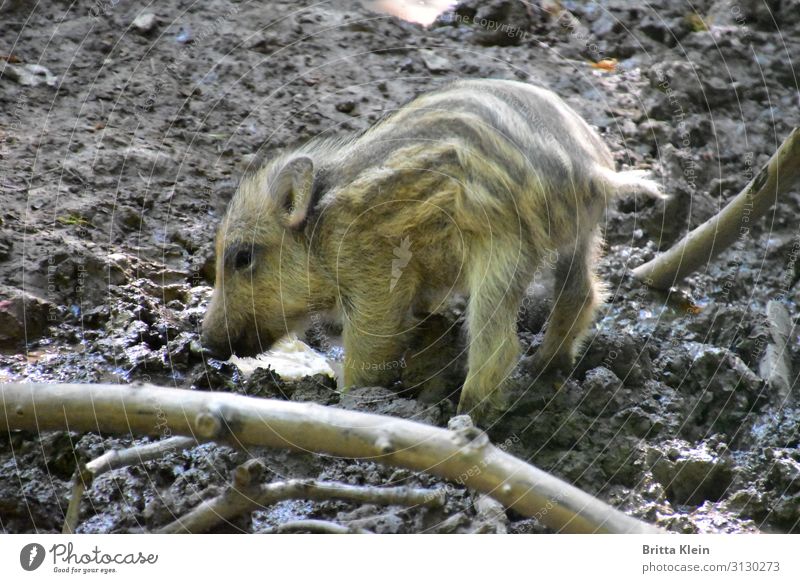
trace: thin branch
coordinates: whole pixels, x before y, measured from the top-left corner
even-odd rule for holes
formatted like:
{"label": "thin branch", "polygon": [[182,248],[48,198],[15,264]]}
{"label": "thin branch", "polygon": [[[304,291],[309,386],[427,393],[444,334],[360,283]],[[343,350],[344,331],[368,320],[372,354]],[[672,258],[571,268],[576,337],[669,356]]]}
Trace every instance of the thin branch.
{"label": "thin branch", "polygon": [[192,437],[176,436],[162,440],[135,446],[121,450],[111,450],[86,464],[86,469],[96,477],[108,471],[161,458],[168,454],[187,449],[198,445],[198,440]]}
{"label": "thin branch", "polygon": [[666,252],[633,270],[633,275],[649,287],[666,290],[690,273],[707,264],[717,255],[736,241],[740,237],[749,234],[751,223],[764,214],[779,200],[781,196],[795,185],[800,177],[800,128],[795,128],[775,153],[745,188],[716,215],[692,231]]}
{"label": "thin branch", "polygon": [[375,534],[368,530],[341,525],[333,522],[320,520],[299,520],[288,522],[280,525],[271,531],[277,533],[284,533],[307,532],[325,534]]}
{"label": "thin branch", "polygon": [[90,488],[95,478],[108,471],[160,458],[169,453],[189,448],[197,444],[197,439],[189,437],[177,436],[160,441],[136,446],[122,450],[111,450],[78,468],[73,479],[73,489],[62,530],[62,534],[74,534],[80,519],[80,504],[82,496],[85,490]]}
{"label": "thin branch", "polygon": [[171,533],[194,533],[207,532],[221,523],[232,520],[236,517],[283,500],[295,499],[312,500],[324,500],[337,499],[382,505],[427,506],[442,506],[444,499],[444,490],[417,489],[404,487],[395,487],[383,488],[367,486],[357,486],[332,482],[318,482],[310,480],[291,480],[263,485],[255,484],[243,484],[236,478],[233,484],[217,497],[203,502],[190,512],[158,530],[158,534]]}
{"label": "thin branch", "polygon": [[489,495],[525,516],[535,516],[555,531],[580,532],[657,533],[660,529],[628,516],[573,486],[493,446],[484,433],[469,425],[452,431],[407,420],[317,405],[255,398],[232,394],[193,391],[148,385],[11,383],[0,385],[0,430],[25,429],[36,431],[57,430],[90,431],[140,435],[157,435],[168,429],[172,435],[194,436],[198,441],[214,441],[234,446],[255,445],[369,460],[386,465],[402,467],[435,475]]}
{"label": "thin branch", "polygon": [[64,523],[62,529],[62,534],[74,534],[80,519],[80,502],[84,492],[93,479],[93,475],[85,471],[85,467],[80,469],[80,467],[76,470],[73,481],[72,495],[65,516]]}

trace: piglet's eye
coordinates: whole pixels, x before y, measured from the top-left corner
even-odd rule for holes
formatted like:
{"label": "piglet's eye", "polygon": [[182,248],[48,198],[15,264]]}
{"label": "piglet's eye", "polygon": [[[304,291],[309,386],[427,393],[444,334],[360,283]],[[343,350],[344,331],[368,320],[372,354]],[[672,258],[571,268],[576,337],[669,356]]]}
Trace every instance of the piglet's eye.
{"label": "piglet's eye", "polygon": [[240,249],[236,254],[234,260],[234,265],[235,269],[240,270],[248,268],[252,264],[253,258],[253,254],[251,249]]}

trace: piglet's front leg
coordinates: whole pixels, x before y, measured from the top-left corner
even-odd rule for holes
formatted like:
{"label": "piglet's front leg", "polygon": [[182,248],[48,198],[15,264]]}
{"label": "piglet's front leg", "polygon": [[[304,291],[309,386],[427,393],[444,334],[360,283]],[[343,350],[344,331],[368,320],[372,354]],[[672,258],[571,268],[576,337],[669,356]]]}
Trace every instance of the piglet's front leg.
{"label": "piglet's front leg", "polygon": [[371,298],[353,302],[352,309],[345,311],[344,318],[343,335],[345,354],[343,373],[345,389],[357,386],[389,386],[399,378],[402,371],[403,359],[409,334],[406,328],[406,323],[402,317],[408,310],[407,303],[392,300],[391,293],[385,299]]}

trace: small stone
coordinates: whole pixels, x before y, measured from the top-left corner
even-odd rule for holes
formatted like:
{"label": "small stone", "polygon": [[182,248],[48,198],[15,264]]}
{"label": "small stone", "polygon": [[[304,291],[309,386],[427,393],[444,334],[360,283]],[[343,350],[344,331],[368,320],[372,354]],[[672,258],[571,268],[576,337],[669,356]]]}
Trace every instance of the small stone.
{"label": "small stone", "polygon": [[337,103],[335,106],[336,110],[340,112],[350,114],[355,110],[356,104],[352,99],[347,99]]}
{"label": "small stone", "polygon": [[766,346],[764,353],[759,364],[759,374],[769,385],[771,394],[782,404],[788,397],[792,389],[792,368],[789,345],[789,339],[793,327],[790,315],[784,305],[777,301],[771,299],[767,305],[767,317],[769,324],[769,330],[771,342]]}
{"label": "small stone", "polygon": [[19,66],[15,66],[7,63],[4,68],[0,71],[0,77],[7,77],[21,85],[26,86],[38,86],[44,83],[51,87],[57,86],[57,77],[50,72],[46,67],[36,64],[28,64]]}
{"label": "small stone", "polygon": [[132,25],[135,29],[142,33],[148,33],[152,31],[156,23],[156,16],[152,13],[147,12],[139,14],[133,22]]}
{"label": "small stone", "polygon": [[431,50],[424,50],[420,51],[423,62],[426,68],[432,73],[441,73],[449,71],[452,69],[450,61],[444,57]]}

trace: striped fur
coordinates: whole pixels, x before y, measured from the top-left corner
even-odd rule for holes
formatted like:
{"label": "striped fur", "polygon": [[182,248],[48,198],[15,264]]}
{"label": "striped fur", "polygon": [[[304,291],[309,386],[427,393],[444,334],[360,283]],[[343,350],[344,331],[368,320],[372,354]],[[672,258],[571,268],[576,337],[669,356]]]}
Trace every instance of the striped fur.
{"label": "striped fur", "polygon": [[338,311],[343,321],[345,350],[344,385],[391,384],[419,321],[414,314],[435,312],[454,292],[468,295],[467,325],[469,337],[468,371],[460,403],[461,412],[500,403],[497,390],[520,357],[515,318],[524,293],[542,257],[557,251],[555,305],[538,358],[541,366],[568,366],[603,294],[592,270],[600,243],[597,225],[609,198],[615,194],[639,191],[659,197],[657,186],[638,172],[615,172],[611,154],[598,135],[556,95],[545,89],[513,81],[469,80],[420,96],[362,134],[345,140],[315,140],[274,160],[242,181],[218,232],[217,252],[217,286],[203,326],[205,342],[219,353],[252,353],[266,348],[278,337],[305,324],[313,312]]}

